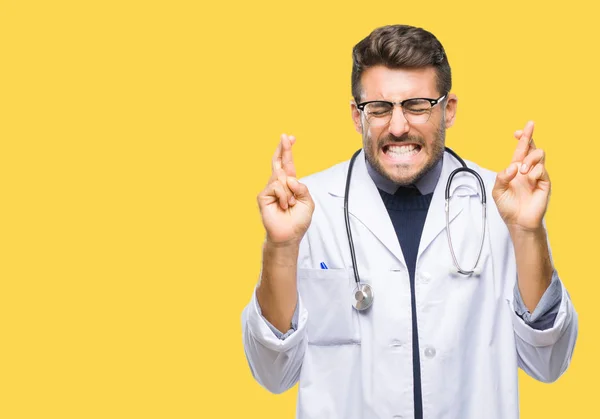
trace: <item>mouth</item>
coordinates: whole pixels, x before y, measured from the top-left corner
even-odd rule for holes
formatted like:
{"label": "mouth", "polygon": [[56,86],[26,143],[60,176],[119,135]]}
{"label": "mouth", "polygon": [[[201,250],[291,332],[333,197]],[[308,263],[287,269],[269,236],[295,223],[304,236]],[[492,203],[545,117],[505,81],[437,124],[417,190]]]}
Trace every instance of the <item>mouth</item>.
{"label": "mouth", "polygon": [[408,162],[412,160],[416,156],[419,154],[422,148],[421,146],[417,144],[412,143],[392,144],[394,143],[383,146],[382,150],[385,156],[390,160],[397,162]]}

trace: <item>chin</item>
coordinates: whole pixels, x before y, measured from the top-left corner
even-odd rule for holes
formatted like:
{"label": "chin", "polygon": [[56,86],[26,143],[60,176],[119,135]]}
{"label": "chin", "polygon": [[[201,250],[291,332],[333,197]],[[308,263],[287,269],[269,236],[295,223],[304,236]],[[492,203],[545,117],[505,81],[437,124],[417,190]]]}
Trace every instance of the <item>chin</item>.
{"label": "chin", "polygon": [[388,179],[392,180],[396,184],[403,186],[407,186],[414,183],[423,176],[424,173],[422,171],[411,171],[407,173],[399,174],[396,172],[387,174]]}
{"label": "chin", "polygon": [[420,178],[426,173],[428,165],[426,164],[389,164],[389,162],[382,161],[378,161],[378,170],[383,176],[397,184],[402,185],[407,185],[412,184]]}

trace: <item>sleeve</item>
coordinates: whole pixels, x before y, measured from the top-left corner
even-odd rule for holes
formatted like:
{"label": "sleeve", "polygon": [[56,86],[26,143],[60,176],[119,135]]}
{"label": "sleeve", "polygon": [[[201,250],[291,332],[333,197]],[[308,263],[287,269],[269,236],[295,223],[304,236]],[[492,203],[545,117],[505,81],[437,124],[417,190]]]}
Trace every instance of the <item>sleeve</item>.
{"label": "sleeve", "polygon": [[515,311],[527,325],[537,330],[545,330],[551,328],[554,324],[560,305],[562,298],[562,290],[560,280],[556,271],[554,270],[551,282],[533,312],[534,313],[530,313],[524,303],[518,286],[518,282],[515,282],[514,291],[514,299]]}
{"label": "sleeve", "polygon": [[256,306],[259,313],[268,326],[278,339],[284,340],[288,337],[295,331],[297,330],[298,326],[298,319],[299,305],[297,304],[295,309],[291,323],[290,329],[285,333],[283,333],[274,326],[263,316],[261,311],[260,304],[257,303]]}
{"label": "sleeve", "polygon": [[[531,327],[518,313],[514,300],[509,302],[512,312],[513,325],[515,336],[518,364],[528,375],[540,381],[548,383],[556,381],[567,369],[571,361],[578,333],[578,316],[571,301],[570,297],[560,279],[556,276],[556,284],[552,286],[560,289],[560,301],[557,312],[552,324],[547,328],[541,330]],[[536,315],[537,308],[531,316]]]}
{"label": "sleeve", "polygon": [[288,332],[280,338],[276,334],[273,329],[277,330],[265,320],[261,313],[256,297],[256,289],[251,300],[242,313],[242,330],[244,351],[252,373],[255,379],[265,388],[273,393],[279,394],[289,389],[298,381],[303,360],[307,345],[306,327],[308,314],[299,295],[296,309],[298,314],[296,329]]}

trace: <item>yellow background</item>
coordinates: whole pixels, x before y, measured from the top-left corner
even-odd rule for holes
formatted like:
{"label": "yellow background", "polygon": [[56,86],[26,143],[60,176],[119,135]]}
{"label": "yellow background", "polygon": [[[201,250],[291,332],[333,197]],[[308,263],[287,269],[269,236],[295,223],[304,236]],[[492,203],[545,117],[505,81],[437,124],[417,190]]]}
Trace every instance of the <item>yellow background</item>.
{"label": "yellow background", "polygon": [[558,382],[546,386],[520,374],[522,418],[597,417],[599,362],[600,303],[598,273],[598,116],[599,108],[597,11],[590,2],[572,1],[549,7],[546,2],[507,1],[495,4],[423,1],[257,2],[1,0],[0,9],[0,418],[293,418],[297,389],[276,397],[254,382],[242,351],[240,315],[250,296],[259,272],[263,233],[255,198],[269,177],[271,155],[282,132],[296,134],[295,159],[300,177],[347,159],[360,144],[349,114],[351,47],[379,25],[402,22],[427,28],[442,41],[450,58],[459,108],[456,124],[448,133],[447,143],[464,157],[496,171],[507,166],[516,143],[511,134],[529,119],[536,120],[535,142],[547,151],[547,165],[554,185],[547,219],[555,262],[580,315],[580,334],[572,365]]}

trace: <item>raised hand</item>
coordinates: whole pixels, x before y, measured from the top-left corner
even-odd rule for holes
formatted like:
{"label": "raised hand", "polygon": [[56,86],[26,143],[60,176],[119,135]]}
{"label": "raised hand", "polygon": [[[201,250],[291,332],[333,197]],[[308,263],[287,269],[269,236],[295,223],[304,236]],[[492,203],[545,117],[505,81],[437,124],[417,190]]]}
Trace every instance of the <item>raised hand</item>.
{"label": "raised hand", "polygon": [[545,167],[545,154],[543,150],[536,148],[532,137],[535,124],[531,121],[526,124],[524,130],[515,132],[518,143],[511,162],[507,169],[498,173],[492,194],[502,218],[510,229],[514,228],[526,231],[534,231],[542,228],[542,221],[548,206],[551,189],[551,183]]}
{"label": "raised hand", "polygon": [[292,147],[295,142],[295,137],[282,134],[280,142],[273,156],[272,163],[272,174],[268,184],[264,190],[259,193],[257,199],[262,219],[267,235],[267,241],[273,244],[298,244],[309,227],[314,209],[314,203],[306,186],[296,180],[296,171],[293,160]]}

